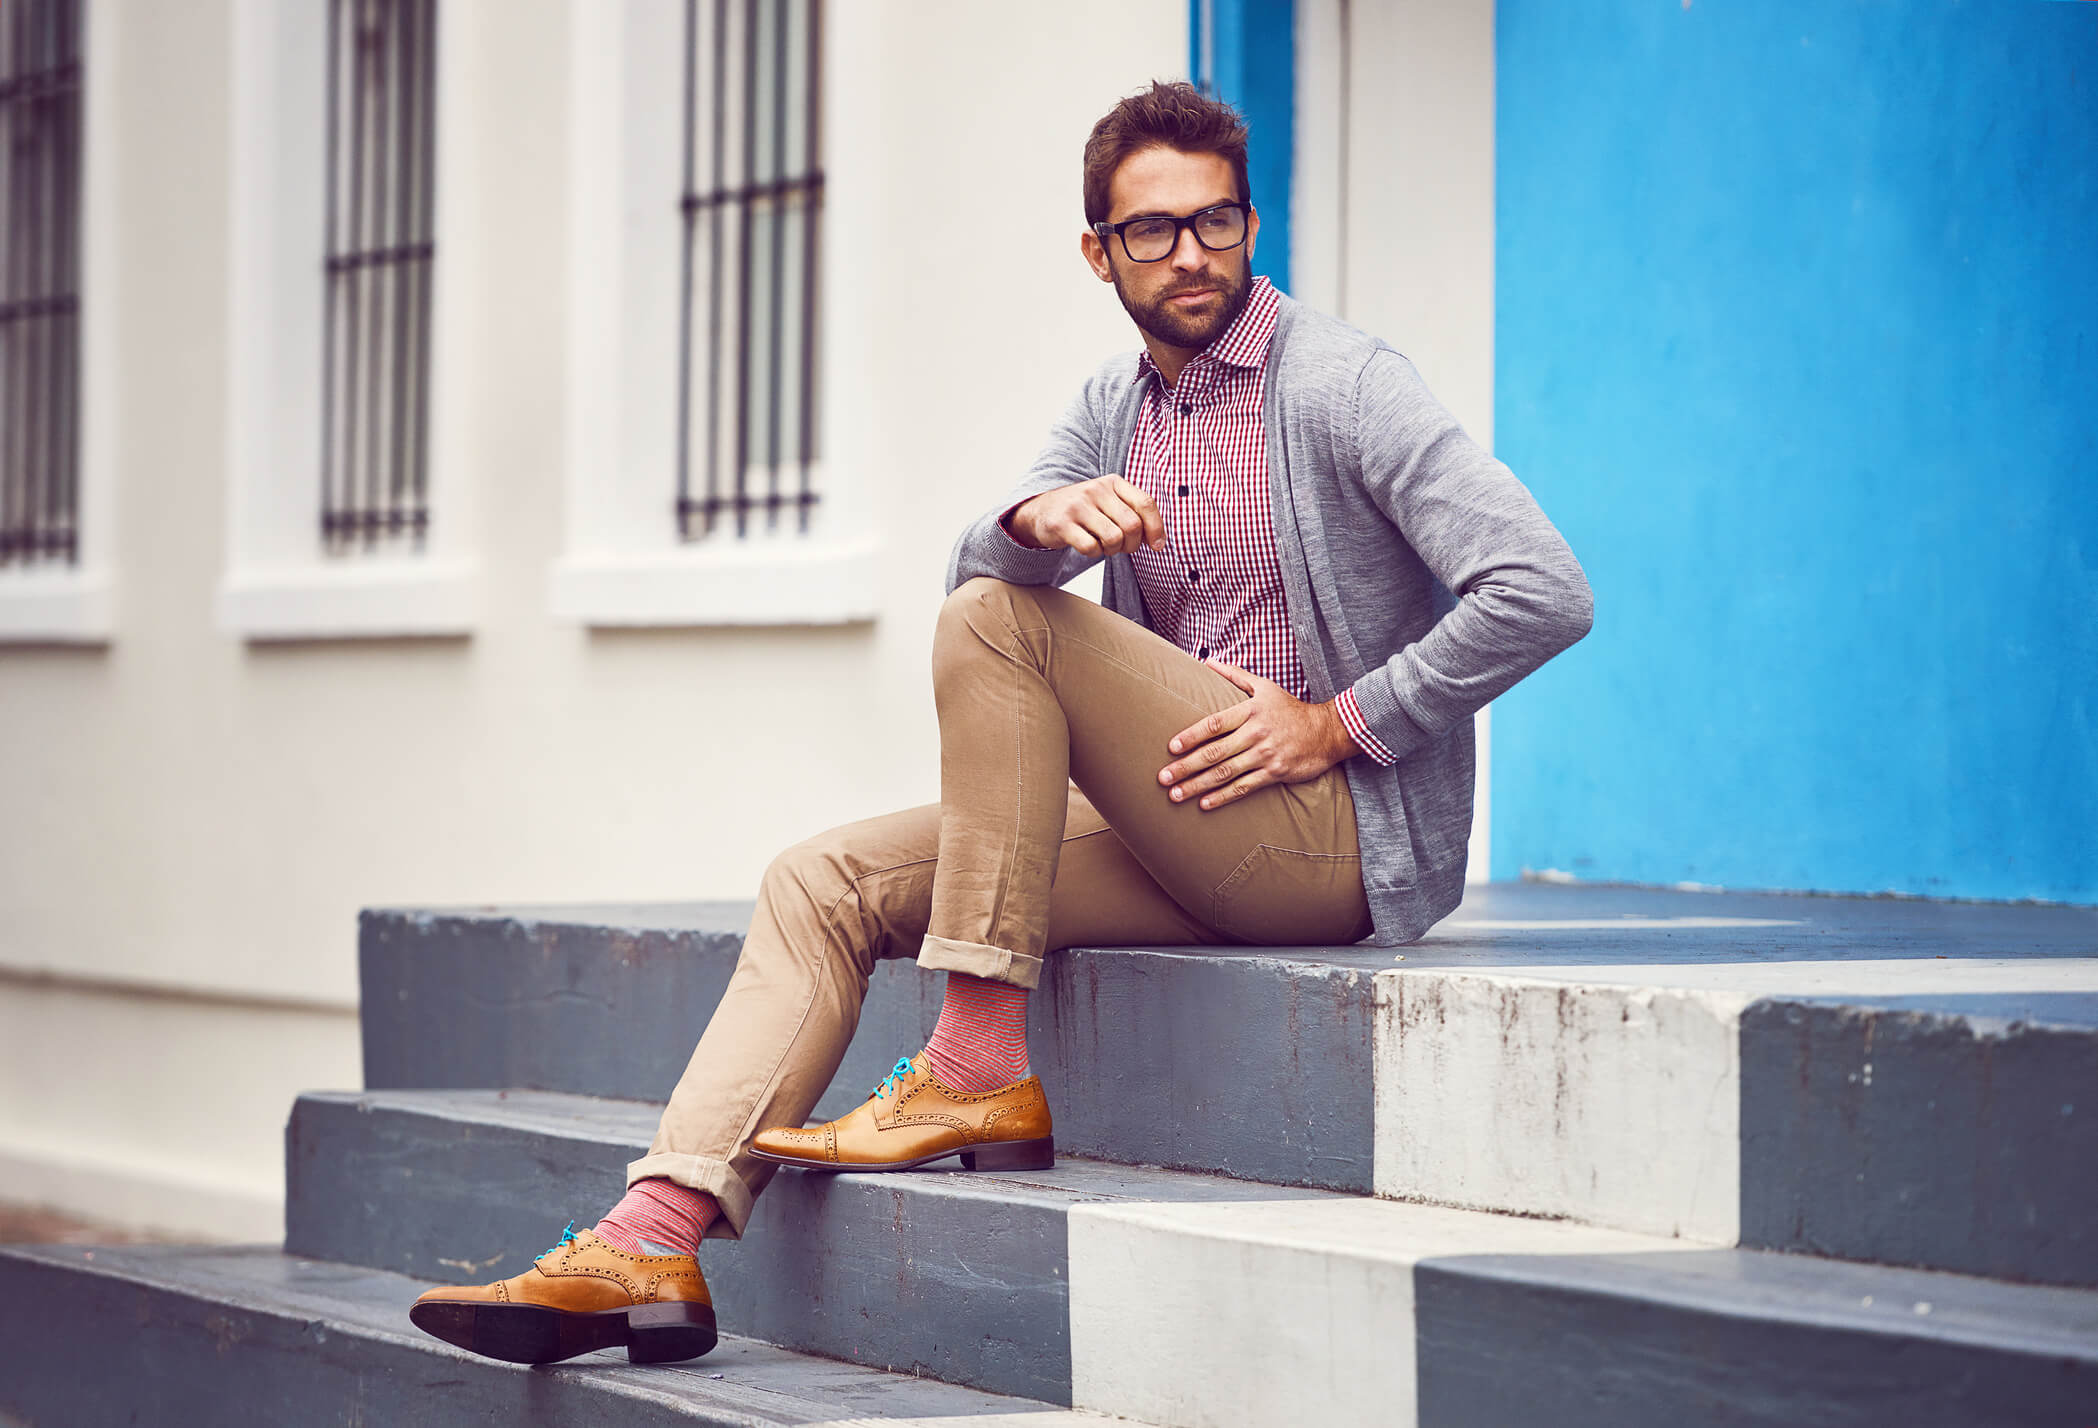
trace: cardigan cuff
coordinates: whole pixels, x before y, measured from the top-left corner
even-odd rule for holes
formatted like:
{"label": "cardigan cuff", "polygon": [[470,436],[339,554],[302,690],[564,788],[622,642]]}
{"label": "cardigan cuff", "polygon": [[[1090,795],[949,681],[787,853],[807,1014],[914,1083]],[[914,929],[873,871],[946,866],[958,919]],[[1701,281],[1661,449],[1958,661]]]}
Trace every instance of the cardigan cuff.
{"label": "cardigan cuff", "polygon": [[1370,731],[1351,688],[1341,692],[1335,699],[1335,708],[1344,726],[1360,751],[1378,765],[1389,765],[1397,761],[1398,756],[1388,748]]}
{"label": "cardigan cuff", "polygon": [[[1391,670],[1386,666],[1372,669],[1346,691],[1370,736],[1395,761],[1436,737],[1407,712],[1398,700]],[[1404,659],[1403,653],[1394,659]]]}
{"label": "cardigan cuff", "polygon": [[1041,548],[1027,545],[1019,541],[1006,524],[1007,519],[1021,506],[1034,497],[1028,496],[1008,507],[997,516],[994,523],[1014,549],[1029,552],[1038,552]]}

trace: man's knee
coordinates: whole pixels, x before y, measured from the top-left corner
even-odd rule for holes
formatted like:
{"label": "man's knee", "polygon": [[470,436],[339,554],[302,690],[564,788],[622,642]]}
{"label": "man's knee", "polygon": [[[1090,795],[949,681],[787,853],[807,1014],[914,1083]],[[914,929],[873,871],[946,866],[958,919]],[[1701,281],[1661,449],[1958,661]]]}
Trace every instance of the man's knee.
{"label": "man's knee", "polygon": [[1016,584],[987,576],[975,576],[963,582],[946,597],[939,615],[936,641],[982,643],[1058,621],[1073,603],[1090,604],[1052,586]]}
{"label": "man's knee", "polygon": [[966,626],[977,613],[985,610],[1010,609],[1017,587],[1008,582],[989,576],[976,576],[964,581],[946,597],[939,615],[940,627]]}
{"label": "man's knee", "polygon": [[814,957],[850,950],[866,972],[887,950],[895,926],[921,923],[927,907],[939,832],[940,804],[928,804],[830,828],[790,846],[774,856],[763,874],[760,896],[771,919],[798,932],[799,955]]}
{"label": "man's knee", "polygon": [[836,829],[791,845],[774,856],[765,869],[761,881],[761,895],[772,900],[790,899],[820,905],[833,902],[849,883],[850,878],[834,836]]}
{"label": "man's knee", "polygon": [[933,673],[936,686],[974,658],[1010,642],[1009,635],[1016,627],[1016,601],[1024,597],[1024,589],[993,577],[979,576],[966,580],[946,597],[937,621],[933,645]]}

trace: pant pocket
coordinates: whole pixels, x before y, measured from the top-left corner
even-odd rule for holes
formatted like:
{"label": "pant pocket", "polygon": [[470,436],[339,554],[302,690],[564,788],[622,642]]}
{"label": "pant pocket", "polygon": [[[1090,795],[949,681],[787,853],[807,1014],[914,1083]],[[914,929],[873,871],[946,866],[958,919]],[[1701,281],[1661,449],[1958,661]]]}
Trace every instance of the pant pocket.
{"label": "pant pocket", "polygon": [[1219,932],[1248,944],[1286,946],[1356,941],[1368,918],[1359,855],[1317,853],[1259,844],[1214,891],[1211,923]]}

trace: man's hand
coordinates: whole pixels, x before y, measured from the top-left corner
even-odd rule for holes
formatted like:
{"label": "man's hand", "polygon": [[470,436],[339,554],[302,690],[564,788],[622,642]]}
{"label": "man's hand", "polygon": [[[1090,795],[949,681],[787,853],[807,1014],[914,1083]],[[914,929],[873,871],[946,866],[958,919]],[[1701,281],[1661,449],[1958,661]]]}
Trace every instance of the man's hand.
{"label": "man's hand", "polygon": [[1333,705],[1301,702],[1278,685],[1221,660],[1210,659],[1206,662],[1251,695],[1249,699],[1203,719],[1169,741],[1169,752],[1186,755],[1160,771],[1159,779],[1176,802],[1202,794],[1200,808],[1217,808],[1271,784],[1297,783],[1314,779],[1358,750]]}
{"label": "man's hand", "polygon": [[1155,551],[1165,548],[1164,521],[1153,499],[1140,488],[1116,473],[1057,488],[1033,497],[1012,512],[1007,527],[1020,543],[1039,549],[1072,548],[1089,557],[1129,552],[1145,544]]}

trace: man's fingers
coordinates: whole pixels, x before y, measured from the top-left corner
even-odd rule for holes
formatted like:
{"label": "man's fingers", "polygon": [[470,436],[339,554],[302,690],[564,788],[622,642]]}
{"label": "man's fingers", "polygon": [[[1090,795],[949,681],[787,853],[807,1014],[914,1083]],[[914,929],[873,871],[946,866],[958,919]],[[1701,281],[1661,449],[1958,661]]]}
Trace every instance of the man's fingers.
{"label": "man's fingers", "polygon": [[1087,505],[1079,505],[1071,511],[1069,517],[1076,529],[1073,536],[1082,535],[1091,544],[1082,546],[1075,537],[1072,543],[1090,557],[1119,551],[1123,535],[1121,528],[1102,511]]}
{"label": "man's fingers", "polygon": [[1250,739],[1235,736],[1205,746],[1205,750],[1218,748],[1217,762],[1182,780],[1169,791],[1175,802],[1184,802],[1224,786],[1259,766],[1259,757],[1248,750]]}
{"label": "man's fingers", "polygon": [[1169,753],[1182,754],[1205,742],[1240,726],[1252,713],[1252,701],[1248,699],[1212,714],[1176,734],[1168,743]]}
{"label": "man's fingers", "polygon": [[1179,786],[1174,791],[1185,797],[1189,791],[1197,792],[1214,787],[1244,771],[1249,766],[1250,756],[1247,751],[1256,739],[1253,732],[1237,728],[1197,746],[1189,753],[1161,769],[1158,777],[1161,784]]}
{"label": "man's fingers", "polygon": [[1140,487],[1118,475],[1111,478],[1115,492],[1142,522],[1142,537],[1146,545],[1156,548],[1162,547],[1165,537],[1165,529],[1163,517],[1152,497]]}
{"label": "man's fingers", "polygon": [[1076,509],[1059,512],[1042,523],[1041,532],[1049,546],[1071,548],[1088,557],[1096,557],[1102,554],[1098,540],[1077,518]]}
{"label": "man's fingers", "polygon": [[1144,523],[1137,513],[1111,492],[1103,491],[1100,496],[1099,505],[1101,512],[1114,523],[1121,536],[1119,549],[1126,552],[1134,549],[1147,538]]}
{"label": "man's fingers", "polygon": [[1246,771],[1216,791],[1204,793],[1198,800],[1198,807],[1205,810],[1218,808],[1234,802],[1252,792],[1278,782],[1263,766]]}

